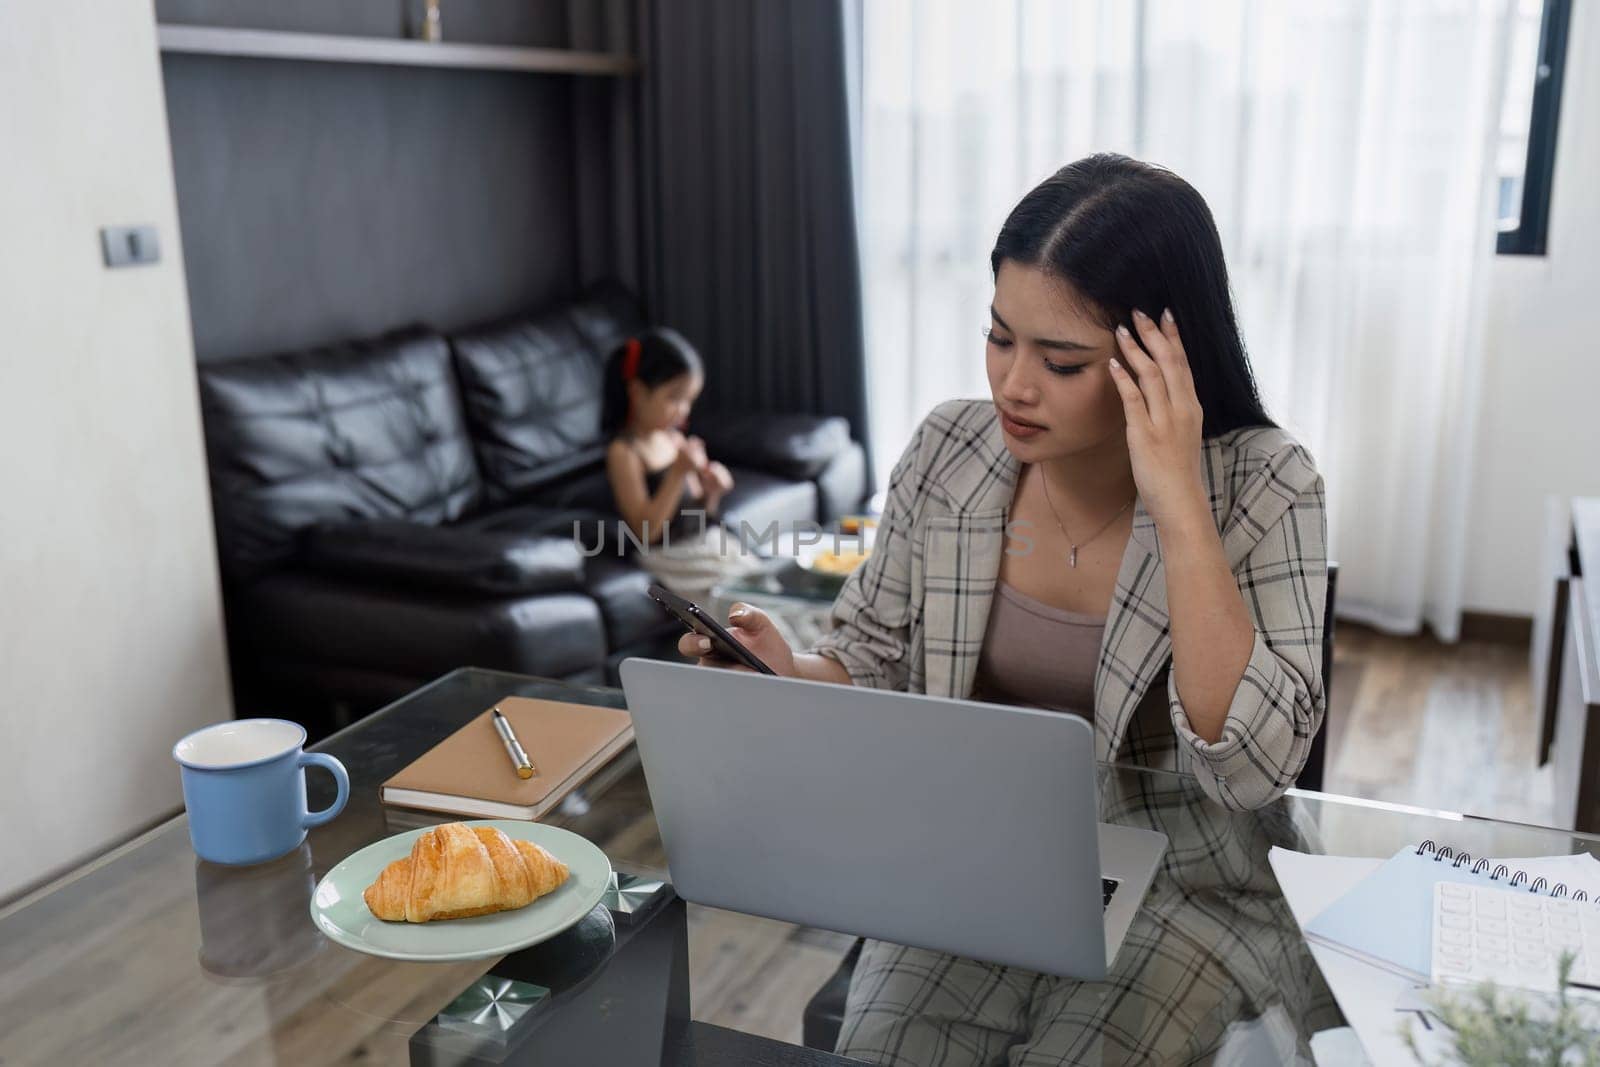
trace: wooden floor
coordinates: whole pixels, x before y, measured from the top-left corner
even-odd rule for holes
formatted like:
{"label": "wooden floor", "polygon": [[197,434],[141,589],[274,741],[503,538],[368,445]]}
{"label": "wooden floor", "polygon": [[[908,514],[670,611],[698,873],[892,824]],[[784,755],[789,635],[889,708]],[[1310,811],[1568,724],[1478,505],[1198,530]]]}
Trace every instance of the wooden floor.
{"label": "wooden floor", "polygon": [[1530,692],[1528,649],[1474,641],[1445,646],[1430,637],[1394,638],[1354,625],[1338,625],[1331,687],[1329,766],[1324,791],[1547,825],[1553,812],[1550,769],[1535,767],[1539,725]]}
{"label": "wooden floor", "polygon": [[[1429,637],[1395,638],[1343,622],[1338,627],[1330,695],[1330,749],[1324,790],[1366,798],[1535,823],[1548,823],[1552,808],[1549,770],[1534,767],[1538,727],[1529,691],[1528,651],[1524,648],[1469,642],[1445,646]],[[798,1044],[804,1005],[835,968],[854,939],[712,909],[690,907],[691,977],[695,1018]]]}

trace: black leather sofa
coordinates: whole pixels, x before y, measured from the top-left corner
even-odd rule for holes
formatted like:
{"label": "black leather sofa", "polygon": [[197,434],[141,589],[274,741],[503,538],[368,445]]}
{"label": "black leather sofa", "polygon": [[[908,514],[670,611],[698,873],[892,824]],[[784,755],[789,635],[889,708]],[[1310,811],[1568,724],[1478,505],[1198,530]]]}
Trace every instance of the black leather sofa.
{"label": "black leather sofa", "polygon": [[[597,684],[615,683],[617,663],[629,655],[672,656],[678,630],[643,593],[649,579],[621,549],[598,432],[602,362],[618,342],[646,325],[631,295],[607,285],[568,305],[450,337],[417,326],[374,339],[318,349],[200,366],[199,377],[238,713],[296,717],[317,733],[359,716],[458,666],[471,665]],[[832,518],[860,507],[866,483],[864,454],[842,419],[789,414],[697,412],[693,428],[736,477],[724,514],[755,526]]]}

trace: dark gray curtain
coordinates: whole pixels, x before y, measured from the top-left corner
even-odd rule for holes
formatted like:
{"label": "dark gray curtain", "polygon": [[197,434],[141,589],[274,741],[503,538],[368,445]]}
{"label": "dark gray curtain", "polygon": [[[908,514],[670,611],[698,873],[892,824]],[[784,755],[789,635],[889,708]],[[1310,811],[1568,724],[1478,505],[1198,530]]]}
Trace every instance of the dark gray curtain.
{"label": "dark gray curtain", "polygon": [[640,0],[642,235],[644,286],[653,319],[680,330],[701,351],[708,364],[704,404],[712,410],[760,410],[843,415],[862,444],[868,443],[860,273],[855,216],[845,17],[840,0]]}
{"label": "dark gray curtain", "polygon": [[[577,236],[577,276],[582,287],[607,279],[619,280],[636,292],[644,292],[639,229],[641,223],[637,117],[640,89],[634,77],[575,77],[570,79],[574,135],[572,160],[575,185],[574,219]],[[566,9],[569,47],[581,50],[633,54],[636,35],[634,4],[629,0],[567,0]]]}

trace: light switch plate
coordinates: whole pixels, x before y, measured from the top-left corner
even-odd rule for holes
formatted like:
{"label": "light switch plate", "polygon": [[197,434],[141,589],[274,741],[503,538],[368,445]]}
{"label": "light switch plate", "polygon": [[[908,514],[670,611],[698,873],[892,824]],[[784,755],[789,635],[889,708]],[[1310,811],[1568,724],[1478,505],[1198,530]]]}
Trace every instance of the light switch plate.
{"label": "light switch plate", "polygon": [[155,226],[104,227],[100,231],[105,265],[109,268],[114,268],[158,262],[160,256],[159,239]]}

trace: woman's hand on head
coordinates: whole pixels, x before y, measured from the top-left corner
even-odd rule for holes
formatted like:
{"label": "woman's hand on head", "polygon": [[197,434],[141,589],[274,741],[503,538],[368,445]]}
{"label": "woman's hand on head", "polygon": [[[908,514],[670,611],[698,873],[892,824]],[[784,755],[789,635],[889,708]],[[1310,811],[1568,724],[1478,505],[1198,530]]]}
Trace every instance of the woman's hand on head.
{"label": "woman's hand on head", "polygon": [[[794,652],[777,630],[769,616],[760,610],[737,602],[730,610],[727,627],[732,636],[781,677],[801,677],[795,665]],[[686,633],[680,638],[677,648],[682,655],[698,658],[699,665],[749,671],[746,667],[715,655],[708,639],[694,633]]]}
{"label": "woman's hand on head", "polygon": [[1115,333],[1122,360],[1113,360],[1109,370],[1123,403],[1132,468],[1139,495],[1158,527],[1200,517],[1212,521],[1201,469],[1203,414],[1177,326],[1169,310],[1158,323],[1135,308],[1133,316],[1139,339],[1120,325]]}

